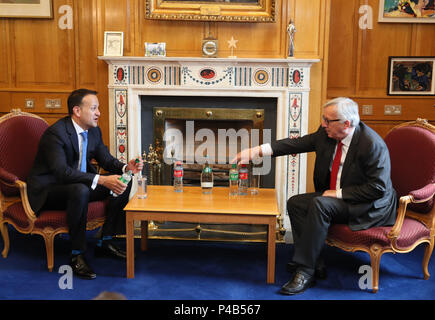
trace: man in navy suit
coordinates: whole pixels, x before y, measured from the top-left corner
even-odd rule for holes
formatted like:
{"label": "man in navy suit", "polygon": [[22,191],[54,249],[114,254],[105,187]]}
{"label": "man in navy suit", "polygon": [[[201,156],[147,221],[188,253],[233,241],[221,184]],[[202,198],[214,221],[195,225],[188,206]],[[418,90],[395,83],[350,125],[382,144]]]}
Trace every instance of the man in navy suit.
{"label": "man in navy suit", "polygon": [[[96,275],[84,258],[84,253],[86,249],[86,229],[88,202],[109,198],[106,211],[106,219],[102,229],[102,236],[95,249],[95,256],[110,256],[123,259],[126,257],[125,252],[113,243],[112,236],[125,233],[125,216],[123,210],[129,199],[131,184],[125,184],[119,180],[121,174],[130,170],[135,174],[143,168],[143,160],[138,162],[134,159],[125,164],[113,157],[103,143],[101,131],[98,125],[100,114],[97,92],[86,89],[79,89],[72,92],[68,99],[68,106],[69,116],[59,120],[47,129],[41,138],[35,160],[27,181],[29,203],[37,215],[41,210],[51,209],[66,210],[68,227],[72,245],[71,266],[75,275],[87,279],[94,279]],[[111,174],[105,175],[99,175],[91,162],[92,158],[96,160],[100,166]]]}
{"label": "man in navy suit", "polygon": [[348,224],[352,230],[361,230],[376,226],[394,225],[396,215],[397,197],[390,178],[391,165],[388,149],[382,138],[377,133],[360,121],[357,103],[350,99],[341,97],[330,101],[323,106],[322,124],[316,132],[294,139],[288,138],[241,151],[233,161],[245,162],[259,156],[278,156],[310,152],[316,152],[314,175],[315,192],[293,196],[288,200],[287,208],[290,219],[294,244],[294,254],[291,262],[286,266],[293,274],[292,278],[279,290],[283,294],[291,295],[300,293],[315,284],[315,278],[326,278],[326,270],[320,255],[331,223]]}

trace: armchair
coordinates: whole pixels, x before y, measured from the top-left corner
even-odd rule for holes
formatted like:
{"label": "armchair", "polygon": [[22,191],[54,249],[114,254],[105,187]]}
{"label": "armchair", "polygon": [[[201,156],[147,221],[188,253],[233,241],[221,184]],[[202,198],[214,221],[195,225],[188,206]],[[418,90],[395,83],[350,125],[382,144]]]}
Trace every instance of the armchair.
{"label": "armchair", "polygon": [[407,253],[413,250],[422,243],[426,244],[422,265],[423,269],[424,279],[429,279],[428,264],[434,247],[435,227],[435,127],[425,120],[417,119],[417,121],[407,122],[399,125],[390,130],[385,139],[391,157],[391,178],[399,199],[399,203],[396,221],[393,227],[375,227],[365,230],[353,231],[345,224],[334,224],[330,226],[326,243],[351,252],[364,251],[370,254],[372,272],[372,292],[377,293],[379,286],[379,267],[382,254],[387,252],[400,253]]}
{"label": "armchair", "polygon": [[[9,252],[10,244],[7,224],[11,224],[17,231],[27,234],[39,234],[44,238],[46,249],[48,270],[52,271],[54,264],[54,239],[57,234],[68,233],[66,217],[66,212],[59,210],[48,210],[40,212],[39,216],[35,215],[28,201],[27,192],[26,178],[30,171],[35,157],[40,139],[44,131],[48,128],[48,124],[38,116],[15,109],[8,114],[0,118],[0,231],[4,241],[4,248],[1,255],[6,258]],[[87,225],[87,230],[92,230],[104,225],[106,201],[96,201],[90,203],[88,208]]]}

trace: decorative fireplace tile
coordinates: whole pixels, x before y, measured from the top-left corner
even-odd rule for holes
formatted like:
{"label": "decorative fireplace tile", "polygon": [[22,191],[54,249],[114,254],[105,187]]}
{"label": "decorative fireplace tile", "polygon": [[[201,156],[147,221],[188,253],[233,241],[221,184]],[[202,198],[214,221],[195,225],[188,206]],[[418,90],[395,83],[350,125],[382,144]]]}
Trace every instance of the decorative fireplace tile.
{"label": "decorative fireplace tile", "polygon": [[[182,74],[182,84],[188,86],[228,86],[232,85],[233,73],[233,67],[219,68],[214,68],[207,66],[191,66],[189,67],[183,67],[181,72]],[[208,70],[209,74],[212,72],[214,76],[209,78],[205,76],[205,71]]]}
{"label": "decorative fireplace tile", "polygon": [[290,87],[300,88],[304,87],[304,72],[302,69],[298,68],[290,68],[290,78],[289,76]]}
{"label": "decorative fireplace tile", "polygon": [[[301,136],[302,114],[302,94],[298,93],[290,93],[289,96],[289,129],[288,136],[291,138],[297,138]],[[300,154],[295,154],[293,155],[289,155],[288,160],[288,187],[287,192],[289,196],[295,195],[299,193],[300,177],[299,173],[300,169]]]}
{"label": "decorative fireplace tile", "polygon": [[127,114],[127,108],[128,104],[127,97],[127,90],[115,90],[115,106],[116,110],[115,114],[116,136],[116,156],[120,161],[124,162],[128,162],[127,155],[127,148],[128,144],[127,133],[127,127],[128,121]]}
{"label": "decorative fireplace tile", "polygon": [[129,84],[128,75],[128,69],[130,69],[126,66],[113,66],[113,77],[114,81],[113,82],[118,85],[125,85]]}

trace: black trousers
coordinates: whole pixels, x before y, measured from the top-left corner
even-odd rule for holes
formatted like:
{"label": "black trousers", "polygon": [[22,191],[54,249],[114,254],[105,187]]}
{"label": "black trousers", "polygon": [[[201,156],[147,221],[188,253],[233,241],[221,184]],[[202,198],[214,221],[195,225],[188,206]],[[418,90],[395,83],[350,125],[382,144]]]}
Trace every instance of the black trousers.
{"label": "black trousers", "polygon": [[102,236],[112,236],[118,234],[125,234],[125,213],[123,209],[128,202],[132,183],[130,182],[125,192],[117,197],[110,196],[110,190],[103,186],[99,185],[93,190],[86,185],[81,183],[51,186],[49,190],[46,202],[41,210],[65,210],[67,215],[67,222],[73,250],[86,251],[86,229],[88,206],[89,202],[102,200],[109,198],[106,208],[106,218],[102,230]]}
{"label": "black trousers", "polygon": [[329,227],[331,223],[347,223],[349,214],[348,205],[341,199],[321,196],[321,193],[308,193],[294,196],[289,199],[287,203],[287,208],[291,224],[294,243],[294,254],[292,260],[301,266],[303,270],[313,275],[316,262],[319,257],[327,236]]}

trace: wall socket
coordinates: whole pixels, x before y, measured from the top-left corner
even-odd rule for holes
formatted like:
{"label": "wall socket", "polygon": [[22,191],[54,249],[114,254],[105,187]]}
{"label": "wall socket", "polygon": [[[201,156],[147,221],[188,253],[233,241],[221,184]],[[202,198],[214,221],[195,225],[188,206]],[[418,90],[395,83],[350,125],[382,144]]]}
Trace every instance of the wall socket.
{"label": "wall socket", "polygon": [[48,109],[60,109],[62,107],[61,103],[61,99],[45,99],[45,107]]}
{"label": "wall socket", "polygon": [[28,109],[33,109],[34,107],[34,99],[26,98],[25,101],[25,108]]}
{"label": "wall socket", "polygon": [[385,105],[384,108],[384,115],[401,115],[402,113],[402,106],[400,105]]}
{"label": "wall socket", "polygon": [[362,105],[362,115],[373,115],[373,105]]}

